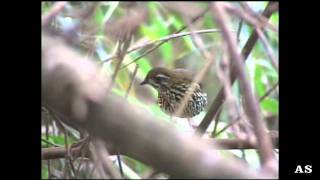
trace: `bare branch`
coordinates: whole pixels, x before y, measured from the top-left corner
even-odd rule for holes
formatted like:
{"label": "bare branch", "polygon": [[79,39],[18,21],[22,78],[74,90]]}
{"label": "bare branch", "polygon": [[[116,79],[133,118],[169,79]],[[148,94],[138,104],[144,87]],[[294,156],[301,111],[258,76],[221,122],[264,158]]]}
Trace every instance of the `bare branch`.
{"label": "bare branch", "polygon": [[68,2],[56,2],[50,10],[46,14],[41,17],[42,18],[41,22],[42,20],[42,26],[47,26],[49,22],[63,10],[67,3]]}
{"label": "bare branch", "polygon": [[190,88],[181,100],[178,109],[174,112],[175,116],[177,116],[179,117],[185,108],[187,104],[195,90],[196,86],[203,78],[208,71],[212,64],[213,64],[214,60],[212,53],[207,52],[204,47],[205,47],[203,41],[199,36],[198,34],[194,34],[193,27],[191,22],[187,22],[186,24],[191,31],[191,35],[195,44],[198,49],[203,50],[201,54],[206,62],[204,66],[195,76],[190,87]]}
{"label": "bare branch", "polygon": [[266,51],[266,53],[270,59],[271,61],[271,63],[278,72],[278,66],[276,58],[274,54],[271,46],[267,39],[263,33],[263,31],[259,28],[257,28],[256,31]]}
{"label": "bare branch", "polygon": [[[231,139],[206,139],[203,141],[205,141],[209,144],[214,143],[212,144],[216,144],[220,145],[216,148],[220,150],[237,149],[257,149],[257,144],[252,143],[252,142],[247,140]],[[52,147],[48,148],[42,148],[41,157],[42,160],[64,158],[66,153],[65,148],[61,147]],[[274,149],[275,148],[279,148],[278,139],[278,134],[275,132],[270,132],[270,135],[272,139]],[[71,153],[73,157],[78,158],[76,157],[81,157],[80,151],[80,147],[76,147],[71,149]],[[108,147],[108,151],[110,155],[115,155],[116,153],[115,148],[114,148],[110,146],[106,146]],[[87,152],[84,157],[89,157],[89,153]]]}
{"label": "bare branch", "polygon": [[[146,47],[152,45],[163,42],[163,41],[167,41],[178,38],[185,36],[191,35],[192,33],[197,34],[205,34],[207,33],[222,32],[218,29],[207,29],[203,30],[199,30],[191,32],[185,32],[172,34],[156,40],[151,41],[151,40],[135,46],[131,48],[127,51],[127,53],[131,53],[132,52]],[[101,62],[102,63],[104,63],[116,58],[116,56],[114,55],[111,56]]]}
{"label": "bare branch", "polygon": [[266,131],[267,130],[263,121],[262,120],[258,103],[254,97],[249,82],[246,77],[243,61],[243,57],[238,52],[236,37],[230,32],[226,23],[230,23],[229,18],[225,11],[223,4],[219,3],[214,3],[212,7],[212,11],[214,12],[214,16],[217,23],[221,29],[231,57],[232,57],[234,66],[239,78],[240,88],[243,94],[247,107],[245,108],[247,116],[253,125],[256,136],[257,137],[260,155],[260,158],[263,164],[263,166],[267,166],[269,168],[275,168],[275,161],[270,138],[267,136]]}
{"label": "bare branch", "polygon": [[[156,47],[151,48],[141,55],[129,63],[127,64],[120,68],[122,69],[137,61],[143,57],[147,55],[158,48],[159,47],[163,44],[168,41],[168,40],[160,42],[158,45],[154,46]],[[210,9],[209,6],[208,6],[204,11],[197,16],[192,19],[190,23],[191,24],[197,21],[198,20]],[[184,25],[184,26],[179,29],[179,30],[174,33],[175,34],[179,33],[188,27],[186,26],[188,25]]]}
{"label": "bare branch", "polygon": [[[125,154],[152,166],[159,171],[167,173],[173,177],[188,178],[265,178],[271,176],[264,174],[259,174],[247,168],[242,164],[224,159],[215,150],[216,146],[212,143],[210,146],[202,139],[195,137],[187,137],[181,134],[172,126],[159,120],[139,108],[132,106],[121,98],[106,93],[106,86],[101,80],[96,66],[89,61],[76,54],[68,48],[60,41],[44,36],[42,45],[42,102],[44,106],[50,106],[65,117],[64,121],[72,121],[88,131],[91,135],[99,137],[105,142],[111,142]],[[85,111],[80,114],[71,107],[80,102],[81,109]]]}
{"label": "bare branch", "polygon": [[[226,4],[225,7],[227,11],[237,16],[246,21],[254,26],[258,28],[263,28],[265,29],[266,27],[270,29],[275,32],[278,32],[278,30],[275,26],[268,22],[268,20],[262,16],[257,15],[257,14],[252,11],[246,12],[248,11],[242,10],[244,9],[237,8],[233,6],[230,4]],[[251,15],[249,12],[252,12]]]}
{"label": "bare branch", "polygon": [[103,162],[102,163],[102,165],[105,171],[109,174],[112,179],[120,179],[121,177],[121,176],[114,168],[110,159],[109,158],[110,154],[109,153],[105,147],[104,143],[102,141],[95,139],[95,144],[98,158],[100,158],[96,160]]}
{"label": "bare branch", "polygon": [[[216,97],[210,107],[206,115],[201,122],[197,129],[197,133],[199,134],[203,134],[209,126],[215,116],[216,116],[217,112],[222,104],[223,104],[224,100],[225,97],[223,88],[221,88],[218,93]],[[242,50],[241,54],[242,54],[244,59],[246,59],[249,55],[254,46],[257,41],[258,37],[256,31],[254,31],[250,36]],[[266,17],[266,18],[270,18],[273,12],[272,10],[275,2],[270,2],[267,6],[262,15]],[[230,79],[232,84],[233,84],[236,78],[236,76],[234,68],[232,66],[231,73],[231,77]]]}
{"label": "bare branch", "polygon": [[273,92],[273,89],[274,91],[279,84],[279,81],[273,85],[264,95],[259,98],[260,103],[262,101]]}

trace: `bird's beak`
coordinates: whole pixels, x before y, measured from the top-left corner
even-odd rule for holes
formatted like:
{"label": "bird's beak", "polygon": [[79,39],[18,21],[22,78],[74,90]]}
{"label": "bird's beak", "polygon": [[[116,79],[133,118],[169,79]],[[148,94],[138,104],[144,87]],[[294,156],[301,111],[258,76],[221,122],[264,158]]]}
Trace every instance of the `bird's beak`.
{"label": "bird's beak", "polygon": [[148,83],[146,80],[145,80],[141,82],[140,85],[144,85]]}

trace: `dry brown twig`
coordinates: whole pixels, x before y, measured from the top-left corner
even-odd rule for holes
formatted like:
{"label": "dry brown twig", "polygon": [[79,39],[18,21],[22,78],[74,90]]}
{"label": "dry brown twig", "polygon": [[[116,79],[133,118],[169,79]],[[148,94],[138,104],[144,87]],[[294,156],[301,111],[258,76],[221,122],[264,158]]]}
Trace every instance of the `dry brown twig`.
{"label": "dry brown twig", "polygon": [[259,14],[254,13],[254,11],[249,8],[250,10],[249,12],[243,9],[234,7],[230,4],[226,4],[225,7],[226,10],[231,13],[241,18],[252,25],[257,28],[264,28],[262,29],[268,28],[273,31],[277,33],[278,31],[278,30],[275,26],[268,22],[268,20],[262,16],[258,15]]}
{"label": "dry brown twig", "polygon": [[[129,63],[121,67],[121,69],[123,69],[133,63],[137,61],[143,57],[147,55],[152,52],[158,48],[163,44],[169,40],[166,40],[161,42],[155,46],[151,48],[138,57],[133,60]],[[190,23],[191,24],[197,21],[198,20],[210,9],[209,6],[204,10],[204,11],[197,16],[192,19]],[[184,25],[184,26],[179,29],[179,30],[172,34],[176,34],[179,33],[188,27],[186,26],[188,25]]]}
{"label": "dry brown twig", "polygon": [[[216,65],[216,69],[217,75],[220,80],[221,83],[222,81],[225,97],[225,103],[227,110],[228,119],[231,121],[233,120],[237,120],[239,119],[235,117],[240,117],[238,118],[243,119],[243,117],[239,112],[235,96],[233,95],[232,90],[230,79],[229,80],[230,74],[230,67],[229,56],[224,52],[228,52],[228,50],[225,44],[223,44],[222,47],[222,52],[223,52],[221,60],[217,66]],[[231,126],[234,132],[235,136],[239,139],[245,139],[244,134],[245,136],[245,134],[241,132],[239,127],[237,126]],[[230,122],[233,124],[235,123]]]}
{"label": "dry brown twig", "polygon": [[[45,123],[46,133],[45,131],[46,139],[46,140],[49,139],[49,117],[48,117],[44,120],[46,121]],[[50,160],[48,160],[47,163],[48,173],[48,177],[52,176],[51,175],[51,171]],[[48,110],[46,114],[48,115],[49,111],[48,113]],[[47,144],[47,147],[49,147],[49,144]],[[49,142],[48,140],[47,142]]]}
{"label": "dry brown twig", "polygon": [[[253,143],[247,140],[231,139],[233,140],[227,139],[205,139],[205,141],[209,144],[213,143],[217,143],[219,146],[216,148],[220,150],[233,149],[257,149],[257,145],[252,145]],[[64,158],[66,153],[66,151],[64,147],[51,147],[49,148],[42,148],[41,157],[42,160],[55,159]],[[82,157],[87,157],[88,159],[91,155],[87,152],[84,156],[81,155],[80,151],[81,151],[80,147],[75,147],[71,149],[71,153],[74,158]],[[278,137],[277,133],[271,132],[269,133],[273,140],[273,146],[278,149]],[[107,148],[110,155],[115,155],[116,151],[114,147],[106,145],[106,149]],[[242,147],[241,146],[242,143],[249,144],[248,146]],[[217,134],[221,133],[219,131]],[[236,121],[231,121],[234,122]]]}
{"label": "dry brown twig", "polygon": [[127,51],[131,43],[133,36],[132,32],[126,32],[121,35],[119,40],[118,43],[117,51],[116,52],[118,60],[114,71],[114,74],[112,75],[111,82],[108,86],[108,92],[112,89],[115,79],[120,69],[122,63],[125,57]]}
{"label": "dry brown twig", "polygon": [[130,83],[125,95],[125,98],[126,100],[128,96],[135,81],[136,76],[139,66],[140,65],[136,64],[134,69]]}
{"label": "dry brown twig", "polygon": [[256,31],[266,51],[267,56],[270,58],[271,62],[271,63],[278,72],[279,67],[278,69],[278,64],[275,56],[271,46],[263,32],[260,28],[256,28]]}
{"label": "dry brown twig", "polygon": [[207,72],[213,63],[214,61],[214,57],[213,59],[212,53],[208,53],[204,47],[205,47],[203,42],[199,35],[194,33],[193,29],[192,24],[191,22],[186,22],[187,26],[191,31],[191,35],[196,46],[200,49],[202,53],[201,54],[206,61],[205,65],[204,66],[195,76],[190,87],[189,88],[187,92],[182,99],[180,103],[179,108],[172,114],[175,114],[175,116],[179,116],[183,111],[183,110],[186,106],[188,101],[190,100],[191,96],[195,90],[196,86],[195,84],[198,84],[202,80],[204,76]]}
{"label": "dry brown twig", "polygon": [[261,118],[260,111],[258,104],[254,97],[248,81],[245,74],[243,62],[243,58],[238,51],[237,43],[236,39],[233,35],[229,30],[227,25],[230,21],[224,5],[224,3],[213,3],[212,8],[212,12],[214,12],[214,16],[217,23],[221,29],[231,57],[232,57],[238,76],[241,90],[244,96],[245,101],[247,106],[245,109],[248,117],[254,127],[254,129],[258,142],[260,153],[260,158],[263,166],[268,169],[271,170],[277,174],[277,168],[273,152],[270,138],[266,135],[266,128]]}
{"label": "dry brown twig", "polygon": [[[223,88],[221,89],[220,89],[216,97],[210,107],[208,111],[203,119],[197,129],[197,133],[199,134],[203,134],[206,130],[210,124],[223,103],[224,101],[224,92]],[[254,46],[258,39],[258,34],[254,31],[250,36],[242,50],[241,54],[242,54],[244,59],[246,59],[249,55]],[[264,17],[268,18],[272,15],[274,8],[275,2],[269,2],[263,13],[262,13]],[[232,66],[231,73],[231,77],[230,79],[232,83],[234,83],[236,78],[235,70]]]}
{"label": "dry brown twig", "polygon": [[102,166],[104,171],[111,177],[109,178],[115,179],[119,179],[121,178],[121,174],[116,170],[114,168],[112,163],[110,159],[109,160],[110,155],[108,151],[105,147],[104,143],[100,140],[96,139],[94,143],[97,154],[98,159],[95,160],[97,161],[101,161]]}
{"label": "dry brown twig", "polygon": [[[262,16],[254,11],[248,4],[247,2],[239,2],[241,7],[242,7],[243,10],[242,11],[247,13],[258,20],[259,21],[264,24],[266,24],[266,26],[270,26],[271,29],[276,30],[276,32],[278,32],[278,28],[273,25],[274,24],[269,23],[269,20],[263,16]],[[275,12],[276,11],[278,11],[278,5],[276,2],[273,7],[270,9]]]}
{"label": "dry brown twig", "polygon": [[[134,83],[138,68],[139,67],[138,64],[136,64],[130,83],[125,95],[125,99],[127,99],[127,98]],[[123,172],[121,160],[120,151],[118,148],[117,152],[117,156],[120,172],[123,177]]]}
{"label": "dry brown twig", "polygon": [[274,91],[279,84],[279,81],[277,81],[264,95],[259,98],[260,103],[262,101]]}
{"label": "dry brown twig", "polygon": [[66,162],[64,175],[63,176],[65,179],[67,176],[67,170],[69,170],[69,168],[66,168],[67,166],[70,167],[71,170],[74,176],[76,175],[76,173],[75,168],[73,164],[73,160],[71,152],[71,149],[68,143],[68,133],[67,131],[59,121],[59,120],[56,122],[60,123],[60,126],[63,127],[62,130],[64,135],[65,151],[66,149],[65,160]]}
{"label": "dry brown twig", "polygon": [[[218,125],[220,118],[221,113],[223,108],[223,106],[220,106],[219,110],[217,112],[217,116],[216,114],[214,128],[212,132],[212,137],[216,137],[217,136],[216,134]],[[240,35],[242,28],[243,24],[243,20],[240,20],[237,31],[237,41],[240,42]],[[225,50],[222,51],[225,52]],[[231,70],[229,69],[228,69],[229,71]],[[228,76],[227,78],[229,78]]]}
{"label": "dry brown twig", "polygon": [[[240,116],[237,117],[237,118],[229,123],[219,131],[217,133],[213,133],[212,137],[214,138],[218,136],[220,134],[226,130],[230,127],[239,122],[240,122],[239,119],[240,121]],[[261,102],[267,97],[275,90],[279,83],[280,82],[278,82],[274,84],[264,95],[259,98],[259,102]]]}
{"label": "dry brown twig", "polygon": [[[127,53],[130,53],[137,50],[145,48],[145,47],[159,43],[161,43],[165,41],[167,41],[178,38],[185,36],[191,35],[192,33],[201,34],[212,33],[216,32],[220,32],[220,30],[218,29],[207,29],[203,30],[199,30],[191,32],[185,32],[172,34],[164,37],[157,40],[151,40],[135,46],[128,49]],[[101,63],[105,63],[111,60],[116,58],[116,55],[113,55],[109,57],[101,62]]]}
{"label": "dry brown twig", "polygon": [[[173,177],[190,178],[194,177],[203,178],[263,178],[266,174],[259,174],[249,169],[244,170],[245,166],[241,164],[224,159],[216,153],[214,143],[211,147],[199,138],[195,137],[187,137],[179,135],[176,129],[161,121],[154,120],[154,118],[147,115],[138,108],[131,106],[122,99],[115,96],[105,94],[105,84],[101,82],[99,76],[97,76],[97,67],[91,69],[88,60],[84,60],[81,56],[71,55],[68,48],[64,48],[60,41],[44,37],[42,45],[43,54],[42,73],[42,99],[43,105],[50,106],[65,116],[67,121],[73,121],[93,135],[98,137],[107,142],[112,142],[116,146],[120,148],[123,153],[148,164],[163,172],[167,173]],[[84,99],[86,110],[84,116],[74,115],[74,111],[70,110],[72,105],[74,93],[79,94],[80,98]],[[119,107],[127,110],[119,113]],[[87,72],[81,69],[86,64]],[[92,86],[94,83],[96,88],[90,88],[85,86]],[[85,81],[88,76],[91,77],[89,82]],[[65,89],[69,89],[72,93],[66,93]],[[94,93],[101,90],[103,93],[98,94]],[[197,164],[197,166],[190,166],[190,164]],[[93,92],[96,96],[92,97]]]}
{"label": "dry brown twig", "polygon": [[95,145],[96,144],[90,143],[89,148],[90,152],[93,152],[90,155],[90,159],[92,159],[94,163],[92,170],[92,173],[88,173],[90,174],[90,177],[95,174],[98,178],[103,179],[111,179],[111,178],[108,173],[107,175],[104,169],[103,162],[100,158],[98,154],[100,153]]}
{"label": "dry brown twig", "polygon": [[67,4],[67,2],[56,2],[50,10],[44,15],[43,14],[41,18],[42,24],[42,26],[47,26],[51,20],[61,12]]}

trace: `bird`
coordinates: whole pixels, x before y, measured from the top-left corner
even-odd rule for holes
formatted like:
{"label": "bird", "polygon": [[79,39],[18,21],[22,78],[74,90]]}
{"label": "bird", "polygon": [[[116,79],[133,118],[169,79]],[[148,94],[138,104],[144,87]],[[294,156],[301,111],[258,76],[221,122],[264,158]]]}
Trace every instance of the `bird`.
{"label": "bird", "polygon": [[186,94],[190,91],[193,80],[193,74],[189,71],[185,69],[169,69],[162,67],[155,67],[148,72],[144,80],[139,85],[143,85],[147,84],[150,85],[157,90],[158,94],[158,98],[157,102],[160,107],[165,113],[176,117],[189,119],[197,115],[204,110],[207,105],[207,95],[202,89],[200,84],[195,83],[195,89],[188,101],[183,110],[181,114],[175,114],[181,104],[181,102]]}

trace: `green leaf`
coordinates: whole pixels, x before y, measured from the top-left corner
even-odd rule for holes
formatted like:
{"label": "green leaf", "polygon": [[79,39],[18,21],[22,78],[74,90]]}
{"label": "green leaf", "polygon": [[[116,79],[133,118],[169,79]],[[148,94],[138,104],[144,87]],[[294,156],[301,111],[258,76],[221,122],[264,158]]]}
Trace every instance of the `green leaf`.
{"label": "green leaf", "polygon": [[41,178],[44,179],[48,179],[49,178],[48,175],[48,166],[44,165],[42,165],[41,172]]}
{"label": "green leaf", "polygon": [[[183,25],[182,21],[180,19],[173,16],[170,16],[170,21],[171,19],[173,23],[173,27],[174,26],[176,30],[180,30],[180,29]],[[190,36],[184,36],[182,37],[185,42],[187,47],[191,50],[195,49],[195,47]]]}
{"label": "green leaf", "polygon": [[152,67],[148,60],[146,59],[148,58],[141,58],[138,62],[137,60],[137,64],[139,65],[139,71],[142,72],[143,72],[143,76],[146,76],[148,72],[152,69]]}
{"label": "green leaf", "polygon": [[266,75],[270,78],[274,80],[278,79],[278,73],[275,69],[271,63],[269,59],[260,59],[256,61],[257,67],[265,69],[264,72],[265,76]]}
{"label": "green leaf", "polygon": [[279,13],[278,12],[273,14],[272,15],[270,19],[271,23],[276,26],[278,26],[279,22]]}
{"label": "green leaf", "polygon": [[[163,18],[158,11],[158,4],[153,2],[148,4],[150,10],[151,16],[150,15],[152,24],[148,26],[142,26],[140,29],[143,35],[152,40],[156,40],[163,37],[167,36],[170,32],[168,26],[166,22]],[[167,65],[172,61],[173,57],[173,48],[172,43],[168,41],[159,48],[161,54],[164,61]]]}
{"label": "green leaf", "polygon": [[261,66],[256,66],[254,79],[255,89],[257,93],[258,96],[261,96],[265,94],[266,90],[265,84],[263,83],[262,79],[264,75],[264,71],[262,67],[261,69]]}
{"label": "green leaf", "polygon": [[278,114],[278,110],[279,106],[278,100],[271,98],[267,98],[261,102],[261,105],[262,109],[268,112],[275,113],[273,114]]}
{"label": "green leaf", "polygon": [[43,14],[47,12],[48,12],[49,8],[50,10],[50,5],[48,3],[50,2],[42,2],[42,12]]}
{"label": "green leaf", "polygon": [[64,137],[62,136],[50,136],[49,139],[51,141],[55,143],[55,144],[64,145],[65,143]]}
{"label": "green leaf", "polygon": [[166,65],[169,65],[173,57],[173,53],[172,52],[173,48],[171,43],[169,42],[164,43],[162,46],[161,44],[160,51],[161,53],[164,61]]}
{"label": "green leaf", "polygon": [[[53,136],[55,135],[49,135],[48,139],[46,140],[54,144],[64,146],[65,144],[65,140],[63,135]],[[71,144],[75,142],[75,139],[70,136],[69,136],[68,140],[68,144]],[[45,145],[42,147],[47,147],[47,143],[46,143],[42,141],[42,145]],[[41,138],[46,139],[46,136],[44,135],[41,136],[43,137]],[[51,145],[49,144],[49,146],[53,146]]]}
{"label": "green leaf", "polygon": [[103,20],[104,14],[101,7],[98,7],[95,12],[95,18],[94,18],[96,22],[99,26],[103,25]]}

